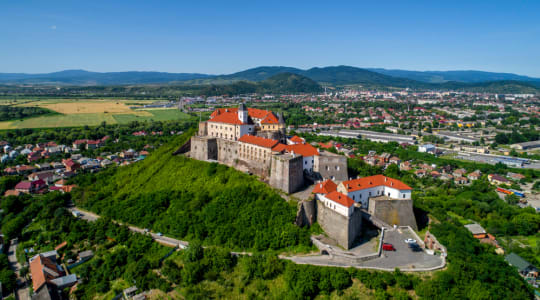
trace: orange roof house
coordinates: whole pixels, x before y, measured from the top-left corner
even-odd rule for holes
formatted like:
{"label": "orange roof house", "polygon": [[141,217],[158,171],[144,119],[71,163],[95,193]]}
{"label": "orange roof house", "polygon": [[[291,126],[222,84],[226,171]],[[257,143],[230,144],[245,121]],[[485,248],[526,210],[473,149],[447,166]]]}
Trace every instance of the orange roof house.
{"label": "orange roof house", "polygon": [[411,190],[413,189],[399,180],[395,179],[382,175],[376,175],[345,181],[341,183],[346,189],[349,192],[370,188],[380,186],[384,186],[400,190]]}
{"label": "orange roof house", "polygon": [[316,184],[312,192],[312,193],[317,194],[327,194],[333,192],[337,190],[337,184],[332,181],[333,180],[328,179],[320,183]]}
{"label": "orange roof house", "polygon": [[344,194],[336,191],[335,191],[325,195],[326,198],[335,202],[348,208],[354,205],[355,201],[351,199],[351,198]]}

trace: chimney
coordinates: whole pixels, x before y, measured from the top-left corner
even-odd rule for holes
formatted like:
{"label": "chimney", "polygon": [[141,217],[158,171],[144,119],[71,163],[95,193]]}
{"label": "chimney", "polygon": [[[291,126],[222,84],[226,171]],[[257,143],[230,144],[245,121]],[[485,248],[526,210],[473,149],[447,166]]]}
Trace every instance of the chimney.
{"label": "chimney", "polygon": [[321,189],[323,185],[321,184],[323,183],[320,183],[320,187]]}
{"label": "chimney", "polygon": [[386,177],[385,177],[385,181],[386,183],[388,178]]}

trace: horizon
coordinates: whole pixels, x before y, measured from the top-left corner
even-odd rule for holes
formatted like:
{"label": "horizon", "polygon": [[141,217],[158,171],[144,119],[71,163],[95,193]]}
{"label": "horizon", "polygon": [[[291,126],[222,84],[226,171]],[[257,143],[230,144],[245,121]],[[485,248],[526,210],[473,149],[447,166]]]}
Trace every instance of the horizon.
{"label": "horizon", "polygon": [[[189,72],[175,71],[171,72],[155,70],[131,70],[109,71],[96,71],[84,69],[67,69],[55,71],[39,73],[13,72],[0,72],[0,74],[15,74],[36,75],[49,74],[72,71],[80,71],[94,73],[127,73],[131,72],[150,73],[184,74],[197,74],[213,76],[223,76],[258,68],[271,67],[285,67],[296,68],[302,70],[307,70],[315,68],[342,67],[350,67],[362,69],[373,72],[373,69],[381,69],[391,71],[400,71],[423,72],[483,72],[488,73],[509,74],[528,77],[534,79],[540,79],[540,77],[537,77],[523,74],[504,72],[493,71],[477,70],[437,70],[410,70],[389,68],[371,67],[363,67],[348,65],[339,65],[317,66],[307,68],[303,68],[280,65],[262,65],[260,66],[250,67],[246,69],[239,70],[228,73],[219,73],[221,74],[213,73]],[[398,76],[389,75],[389,76],[398,77]]]}
{"label": "horizon", "polygon": [[6,58],[0,64],[0,72],[38,74],[72,70],[87,70],[93,72],[126,72],[130,70],[142,72],[194,73],[218,75],[228,74],[260,66],[286,66],[304,69],[315,67],[344,65],[395,70],[428,71],[477,71],[515,74],[540,78],[540,3],[508,3],[504,1],[493,1],[438,3],[427,1],[408,3],[393,1],[386,3],[368,3],[346,2],[335,4],[323,2],[293,2],[253,3],[248,1],[189,3],[132,1],[128,4],[99,1],[88,3],[75,3],[63,0],[52,4],[34,0],[23,2],[5,2],[0,5],[0,23],[4,33],[0,37],[0,56]]}

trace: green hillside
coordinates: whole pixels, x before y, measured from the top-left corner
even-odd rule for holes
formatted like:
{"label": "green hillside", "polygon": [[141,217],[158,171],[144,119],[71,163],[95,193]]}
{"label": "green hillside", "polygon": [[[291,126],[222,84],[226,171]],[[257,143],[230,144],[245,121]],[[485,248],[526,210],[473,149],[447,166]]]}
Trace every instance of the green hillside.
{"label": "green hillside", "polygon": [[154,152],[146,159],[130,166],[113,169],[96,174],[90,174],[76,178],[81,188],[73,195],[77,205],[106,216],[183,239],[201,239],[205,244],[222,245],[235,249],[280,249],[310,244],[308,230],[297,227],[293,224],[296,214],[296,204],[289,204],[275,191],[253,177],[222,165],[197,161],[181,156],[173,156],[172,153],[194,133],[190,131],[177,139]]}

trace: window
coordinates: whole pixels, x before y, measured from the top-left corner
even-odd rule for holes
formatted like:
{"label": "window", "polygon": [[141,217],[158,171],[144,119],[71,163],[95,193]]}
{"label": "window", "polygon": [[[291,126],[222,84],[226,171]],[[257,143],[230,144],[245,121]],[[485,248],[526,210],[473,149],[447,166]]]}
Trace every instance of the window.
{"label": "window", "polygon": [[353,194],[352,199],[355,200],[355,196]]}
{"label": "window", "polygon": [[335,168],[338,172],[340,169],[340,167],[339,166],[335,166]]}
{"label": "window", "polygon": [[307,161],[305,161],[306,166],[307,165]]}
{"label": "window", "polygon": [[326,170],[329,171],[329,166],[326,166]]}
{"label": "window", "polygon": [[369,196],[373,195],[371,194],[373,193],[369,192]]}
{"label": "window", "polygon": [[403,194],[403,198],[405,198],[405,194]]}

